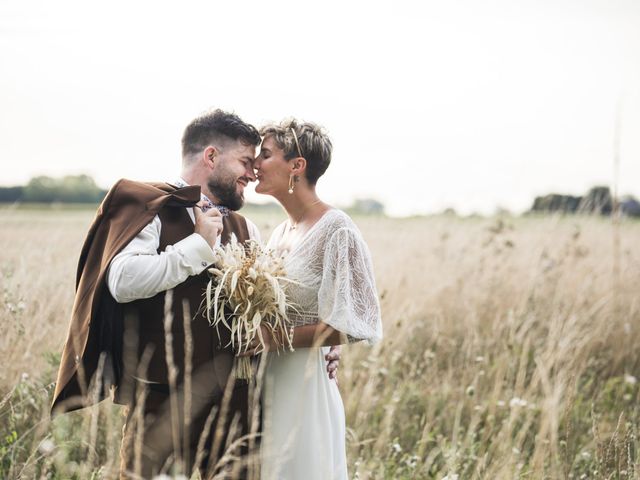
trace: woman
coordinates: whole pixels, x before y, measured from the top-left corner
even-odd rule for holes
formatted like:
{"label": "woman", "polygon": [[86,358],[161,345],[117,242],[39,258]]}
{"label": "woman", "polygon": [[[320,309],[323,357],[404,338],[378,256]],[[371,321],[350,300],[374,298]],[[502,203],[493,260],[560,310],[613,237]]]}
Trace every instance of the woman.
{"label": "woman", "polygon": [[261,133],[263,140],[260,153],[256,160],[257,192],[273,196],[285,209],[289,219],[276,228],[269,241],[269,246],[283,254],[288,277],[296,281],[289,291],[289,299],[297,306],[290,316],[294,321],[293,340],[294,352],[269,355],[265,378],[262,478],[266,480],[281,479],[347,479],[344,409],[336,382],[326,377],[324,356],[329,347],[351,341],[366,340],[372,343],[382,338],[380,311],[369,251],[353,221],[343,212],[327,205],[316,195],[316,182],[330,164],[332,145],[327,135],[316,125],[309,123],[298,123],[293,120],[263,127]]}

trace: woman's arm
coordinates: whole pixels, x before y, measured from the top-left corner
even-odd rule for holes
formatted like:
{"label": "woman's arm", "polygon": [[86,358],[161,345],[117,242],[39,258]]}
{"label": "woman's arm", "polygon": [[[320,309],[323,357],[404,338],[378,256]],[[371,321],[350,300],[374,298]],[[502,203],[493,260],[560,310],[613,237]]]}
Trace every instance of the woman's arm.
{"label": "woman's arm", "polygon": [[[341,344],[347,343],[347,336],[337,330],[322,322],[316,324],[294,327],[293,348],[307,348],[313,346],[331,346],[329,353],[325,356],[327,373],[330,380],[335,379],[337,384],[337,372],[341,354]],[[252,356],[260,352],[271,350],[275,350],[277,345],[282,343],[273,338],[266,327],[262,326],[262,333],[266,343],[264,350],[261,347],[257,338],[253,341],[251,346],[245,351],[236,355],[242,357]]]}
{"label": "woman's arm", "polygon": [[[340,345],[348,342],[347,336],[323,322],[318,322],[320,323],[294,327],[293,332],[292,344],[293,348],[303,348]],[[271,351],[280,348],[287,348],[284,339],[273,337],[267,326],[261,326],[262,332],[262,337],[265,343],[264,350],[260,344],[260,340],[256,337],[246,351],[238,354],[238,356],[251,356],[264,351]]]}
{"label": "woman's arm", "polygon": [[347,343],[347,336],[334,328],[322,322],[296,327],[293,330],[293,348],[302,348],[339,345]]}

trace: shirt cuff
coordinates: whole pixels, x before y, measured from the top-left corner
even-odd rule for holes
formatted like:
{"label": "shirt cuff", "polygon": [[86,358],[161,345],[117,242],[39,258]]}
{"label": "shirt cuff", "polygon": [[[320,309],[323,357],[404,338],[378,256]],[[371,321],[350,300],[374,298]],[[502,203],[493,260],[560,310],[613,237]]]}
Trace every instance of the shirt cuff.
{"label": "shirt cuff", "polygon": [[194,233],[174,244],[173,247],[180,252],[186,264],[190,267],[194,274],[198,274],[205,270],[209,265],[213,264],[215,260],[215,256],[212,249],[203,237],[199,233]]}

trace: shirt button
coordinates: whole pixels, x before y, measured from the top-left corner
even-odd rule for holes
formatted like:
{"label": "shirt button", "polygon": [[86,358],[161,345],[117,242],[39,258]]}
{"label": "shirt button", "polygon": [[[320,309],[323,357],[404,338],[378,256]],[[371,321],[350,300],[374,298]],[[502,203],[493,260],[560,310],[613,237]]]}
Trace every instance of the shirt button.
{"label": "shirt button", "polygon": [[80,356],[78,355],[75,356],[75,361],[76,363],[80,363]]}
{"label": "shirt button", "polygon": [[201,265],[202,267],[206,267],[207,266],[207,262],[203,261],[202,260]]}

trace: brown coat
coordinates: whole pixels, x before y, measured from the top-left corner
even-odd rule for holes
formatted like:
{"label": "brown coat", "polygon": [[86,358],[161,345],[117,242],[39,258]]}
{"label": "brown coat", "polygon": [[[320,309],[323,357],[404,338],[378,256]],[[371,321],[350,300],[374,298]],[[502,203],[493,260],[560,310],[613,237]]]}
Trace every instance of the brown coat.
{"label": "brown coat", "polygon": [[[173,288],[170,297],[164,290],[149,298],[139,299],[120,306],[124,314],[125,324],[123,335],[122,364],[123,368],[118,387],[115,392],[114,401],[125,404],[131,404],[131,395],[135,390],[136,379],[155,384],[151,387],[158,391],[167,391],[170,384],[166,344],[170,337],[165,333],[165,320],[167,313],[171,312],[171,352],[176,375],[176,384],[181,385],[184,380],[187,352],[191,360],[192,378],[198,378],[200,394],[213,398],[221,396],[228,380],[235,356],[230,343],[230,333],[225,329],[212,328],[207,318],[203,303],[204,293],[211,278],[206,268],[199,274],[190,276],[183,282]],[[165,251],[168,246],[176,244],[194,232],[194,223],[186,208],[165,207],[158,212],[161,224],[158,253]],[[223,219],[222,244],[226,244],[234,233],[240,243],[250,239],[245,218],[230,211]],[[189,338],[185,329],[185,317],[188,321]],[[188,343],[190,350],[185,349]]]}
{"label": "brown coat", "polygon": [[[111,260],[165,207],[191,207],[200,200],[200,186],[178,188],[164,183],[141,183],[123,179],[115,184],[104,199],[91,226],[82,249],[77,271],[76,292],[67,339],[62,354],[52,408],[54,412],[74,410],[92,404],[105,398],[112,385],[117,385],[123,372],[121,363],[123,322],[121,306],[115,302],[109,293],[106,284],[106,273]],[[87,380],[100,381],[100,387],[91,396],[87,396]]]}

